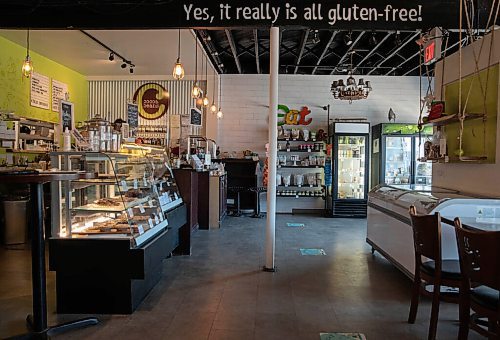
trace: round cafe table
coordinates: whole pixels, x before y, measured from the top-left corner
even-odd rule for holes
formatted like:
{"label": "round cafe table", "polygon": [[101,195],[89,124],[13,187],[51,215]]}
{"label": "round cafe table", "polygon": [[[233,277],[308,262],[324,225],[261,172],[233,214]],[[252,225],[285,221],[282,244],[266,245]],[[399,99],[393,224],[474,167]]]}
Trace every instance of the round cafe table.
{"label": "round cafe table", "polygon": [[95,174],[91,173],[65,172],[39,172],[32,170],[10,170],[8,171],[0,171],[0,183],[19,184],[25,184],[30,186],[31,219],[30,223],[32,228],[31,253],[32,261],[32,277],[33,313],[27,317],[29,333],[23,335],[12,337],[15,339],[46,339],[49,334],[60,332],[76,328],[97,324],[100,320],[92,317],[78,320],[50,327],[47,324],[47,314],[45,256],[45,243],[43,225],[43,184],[55,181],[69,181],[81,179],[88,179],[95,178]]}

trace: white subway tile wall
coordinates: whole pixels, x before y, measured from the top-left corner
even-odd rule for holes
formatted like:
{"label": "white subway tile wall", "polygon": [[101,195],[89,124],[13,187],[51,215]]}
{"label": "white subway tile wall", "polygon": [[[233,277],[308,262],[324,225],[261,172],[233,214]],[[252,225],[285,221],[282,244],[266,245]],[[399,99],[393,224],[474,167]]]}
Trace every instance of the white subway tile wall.
{"label": "white subway tile wall", "polygon": [[[424,79],[421,85],[418,77],[367,76],[364,80],[371,80],[373,90],[368,99],[356,101],[351,104],[345,101],[334,100],[329,89],[333,80],[347,77],[337,76],[279,75],[279,103],[286,105],[291,109],[300,109],[306,105],[311,111],[310,116],[313,120],[309,128],[316,130],[327,126],[327,113],[320,107],[331,104],[330,118],[349,117],[367,118],[371,124],[377,124],[383,122],[388,122],[387,116],[389,108],[393,109],[397,116],[396,122],[413,123],[417,122],[420,110],[419,102],[420,85],[424,96],[428,85],[427,80]],[[248,149],[258,153],[261,157],[265,156],[265,145],[268,140],[269,75],[222,75],[222,99],[221,104],[224,114],[218,125],[218,142],[222,151],[236,152]]]}

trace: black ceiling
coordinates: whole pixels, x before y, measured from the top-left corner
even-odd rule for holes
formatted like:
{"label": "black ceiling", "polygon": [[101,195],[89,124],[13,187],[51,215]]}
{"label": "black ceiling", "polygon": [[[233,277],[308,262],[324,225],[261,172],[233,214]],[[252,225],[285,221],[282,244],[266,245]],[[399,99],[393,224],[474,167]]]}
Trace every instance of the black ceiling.
{"label": "black ceiling", "polygon": [[[420,32],[416,31],[409,32],[387,31],[345,31],[301,29],[282,29],[280,35],[280,74],[315,74],[319,75],[336,74],[346,74],[349,70],[352,55],[353,70],[355,74],[400,76],[404,75],[415,76],[420,74],[419,66],[420,62],[419,47],[415,41],[420,38]],[[219,65],[219,72],[227,74],[248,74],[269,73],[269,49],[270,41],[269,30],[249,29],[241,30],[228,29],[224,30],[197,30],[198,37],[216,65]],[[459,37],[457,32],[445,32],[442,43],[443,52],[448,46],[447,55],[457,51]],[[353,41],[350,45],[346,44],[349,40]],[[432,73],[432,66],[428,71]],[[427,72],[424,66],[423,73]]]}

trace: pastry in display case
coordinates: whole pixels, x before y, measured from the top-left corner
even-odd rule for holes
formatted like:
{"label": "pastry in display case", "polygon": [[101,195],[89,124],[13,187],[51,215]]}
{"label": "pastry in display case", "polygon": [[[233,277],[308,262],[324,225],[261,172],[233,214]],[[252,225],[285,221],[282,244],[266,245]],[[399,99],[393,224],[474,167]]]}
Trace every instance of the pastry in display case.
{"label": "pastry in display case", "polygon": [[55,152],[51,154],[53,166],[57,165],[60,170],[68,170],[83,169],[97,173],[97,179],[76,181],[68,183],[64,183],[55,190],[56,204],[59,209],[54,209],[54,225],[57,229],[54,234],[60,237],[115,237],[130,238],[132,246],[139,246],[168,226],[164,213],[183,203],[166,159],[160,150],[132,145],[125,146],[122,153],[82,152]]}
{"label": "pastry in display case", "polygon": [[187,227],[187,211],[179,192],[164,149],[125,143],[118,152],[54,152],[50,154],[52,167],[61,171],[82,170],[96,174],[93,179],[51,183],[52,236],[49,240],[49,269],[56,272],[57,313],[69,313],[127,314],[133,312],[162,276],[163,261],[175,252],[188,253],[190,233],[184,233]]}

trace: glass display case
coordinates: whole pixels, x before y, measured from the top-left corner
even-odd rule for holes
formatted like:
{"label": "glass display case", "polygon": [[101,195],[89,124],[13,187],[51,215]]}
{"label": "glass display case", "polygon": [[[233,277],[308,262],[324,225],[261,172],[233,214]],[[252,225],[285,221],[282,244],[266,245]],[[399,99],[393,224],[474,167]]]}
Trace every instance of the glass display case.
{"label": "glass display case", "polygon": [[366,175],[365,171],[366,157],[365,153],[366,141],[366,136],[340,136],[338,143],[337,154],[338,164],[337,199],[365,199],[365,189]]}
{"label": "glass display case", "polygon": [[453,223],[454,218],[458,217],[469,227],[484,230],[500,230],[500,200],[493,198],[475,197],[455,190],[426,185],[412,184],[405,185],[380,185],[371,190],[368,196],[367,241],[372,247],[372,251],[376,250],[411,278],[414,272],[414,259],[413,236],[409,213],[410,206],[415,206],[417,213],[423,215],[439,213],[442,219],[441,237],[442,247],[442,255],[444,259],[458,259],[455,234]]}
{"label": "glass display case", "polygon": [[162,277],[163,261],[175,252],[182,254],[190,253],[190,232],[187,225],[187,211],[179,192],[163,149],[129,144],[123,146],[119,153],[85,152],[51,152],[51,166],[61,171],[84,170],[95,174],[92,179],[51,183],[52,236],[49,240],[49,269],[56,272],[57,313],[116,314],[131,314]]}
{"label": "glass display case", "polygon": [[333,217],[366,217],[368,184],[369,178],[369,147],[368,143],[370,130],[369,123],[363,122],[335,122],[330,127],[331,133],[331,143],[333,146],[333,155],[332,159],[333,163],[333,189],[329,204]]}
{"label": "glass display case", "polygon": [[169,222],[165,219],[165,212],[182,204],[171,170],[163,153],[158,149],[129,145],[125,146],[122,153],[82,152],[51,152],[51,165],[61,170],[84,170],[98,174],[96,179],[65,182],[53,187],[53,235],[72,238],[92,237],[97,238],[129,238],[132,246],[140,246],[167,227]]}
{"label": "glass display case", "polygon": [[432,163],[420,162],[419,158],[423,157],[424,153],[424,144],[431,137],[433,133],[432,127],[424,127],[421,131],[417,124],[395,123],[381,123],[372,127],[371,170],[371,188],[381,184],[417,184],[432,185]]}

